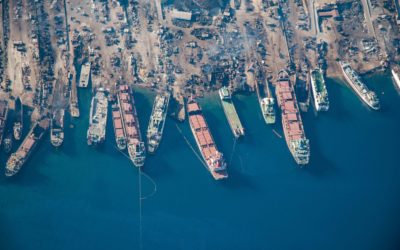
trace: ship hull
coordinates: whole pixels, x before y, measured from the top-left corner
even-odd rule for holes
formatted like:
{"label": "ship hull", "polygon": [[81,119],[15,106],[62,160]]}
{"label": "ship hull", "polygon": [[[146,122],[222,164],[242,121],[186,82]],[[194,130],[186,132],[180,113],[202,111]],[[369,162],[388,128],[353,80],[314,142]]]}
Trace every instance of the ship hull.
{"label": "ship hull", "polygon": [[[188,106],[188,111],[189,122],[192,133],[197,145],[197,147],[202,157],[202,161],[209,171],[215,180],[219,180],[223,179],[228,178],[228,174],[226,170],[226,164],[222,156],[219,152],[215,144],[215,143],[205,119],[199,108],[194,111]],[[196,123],[200,121],[194,116],[201,116],[204,124],[198,124],[198,130],[197,132],[192,120],[192,115],[194,120],[196,118]],[[203,144],[199,141],[198,134],[199,132],[203,138]],[[209,151],[209,157],[206,156],[204,150],[210,150],[212,147],[213,151]],[[218,163],[217,168],[214,167],[215,161],[212,160],[217,158]],[[205,138],[206,134],[204,134],[206,131],[209,138]],[[214,158],[213,159],[213,155],[218,157]],[[191,101],[193,102],[187,106],[192,104],[195,102]],[[190,112],[195,112],[194,114]]]}
{"label": "ship hull", "polygon": [[[157,99],[162,98],[161,96],[157,96],[154,104],[147,133],[147,139],[148,145],[147,150],[148,148],[148,153],[152,154],[156,153],[155,152],[158,148],[161,142],[164,131],[164,129],[166,121],[166,116],[168,111],[170,96],[169,92],[163,96],[165,97],[162,109],[161,110],[159,109],[156,111]],[[155,119],[155,112],[157,112],[157,111],[161,111],[162,113],[160,123],[160,130],[155,127],[151,127],[153,123],[151,119]],[[156,130],[158,131],[154,134],[155,129]]]}
{"label": "ship hull", "polygon": [[397,72],[393,69],[391,69],[392,76],[397,88],[400,90],[400,72]]}
{"label": "ship hull", "polygon": [[225,100],[226,97],[225,97],[223,93],[223,89],[219,89],[219,94],[222,106],[229,125],[232,132],[235,138],[238,139],[244,136],[245,135],[245,131],[241,123],[235,107],[233,102],[231,98],[229,100]]}
{"label": "ship hull", "polygon": [[224,173],[219,174],[212,170],[212,169],[207,163],[207,161],[204,155],[201,150],[200,142],[199,142],[197,137],[195,136],[196,134],[195,130],[190,122],[190,127],[193,135],[195,139],[198,150],[199,150],[202,157],[203,162],[215,180],[219,180],[228,178],[228,174],[226,172]]}
{"label": "ship hull", "polygon": [[[311,87],[313,95],[314,105],[317,111],[328,111],[329,107],[329,103],[326,103],[320,100],[319,95],[320,95],[317,84],[317,80],[312,71],[310,75],[311,79]],[[325,85],[325,81],[322,79],[320,85],[321,83],[324,87]],[[321,74],[321,77],[323,77],[321,72],[318,72],[318,74]]]}
{"label": "ship hull", "polygon": [[379,105],[378,107],[373,105],[368,99],[366,99],[365,95],[364,95],[358,91],[360,90],[355,86],[355,84],[351,78],[349,77],[345,71],[343,66],[341,64],[341,68],[345,79],[348,84],[361,100],[371,108],[375,110],[379,110],[380,109]]}

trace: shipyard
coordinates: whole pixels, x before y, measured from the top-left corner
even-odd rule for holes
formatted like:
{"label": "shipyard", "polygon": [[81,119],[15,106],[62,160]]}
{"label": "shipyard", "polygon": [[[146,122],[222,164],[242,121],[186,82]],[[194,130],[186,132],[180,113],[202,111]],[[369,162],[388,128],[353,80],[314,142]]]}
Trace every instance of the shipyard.
{"label": "shipyard", "polygon": [[[201,108],[188,110],[188,102],[215,92],[219,94],[221,107],[235,139],[246,137],[245,122],[235,107],[236,95],[248,94],[257,96],[259,110],[255,111],[267,125],[262,133],[271,131],[280,138],[284,135],[290,153],[299,165],[308,165],[310,152],[309,141],[305,136],[301,113],[328,111],[332,99],[325,78],[342,78],[342,83],[354,92],[365,105],[373,110],[380,110],[379,94],[370,89],[362,78],[373,72],[387,72],[392,75],[395,85],[399,87],[399,72],[400,46],[397,2],[335,0],[311,1],[297,1],[293,0],[192,2],[139,1],[131,0],[124,3],[117,1],[99,1],[55,0],[51,3],[39,1],[1,1],[2,23],[0,76],[1,80],[1,110],[0,143],[7,137],[7,149],[15,141],[23,140],[27,135],[22,135],[24,106],[29,112],[31,124],[49,118],[50,141],[53,146],[60,147],[66,137],[64,113],[74,119],[80,119],[80,93],[90,92],[92,96],[86,141],[90,145],[101,145],[105,142],[108,116],[112,119],[116,149],[122,152],[126,151],[134,166],[141,167],[145,165],[146,152],[154,154],[161,142],[166,121],[171,118],[179,123],[188,122],[198,129],[193,117]],[[134,88],[145,88],[157,93],[144,140],[141,134],[137,110],[134,95]],[[203,145],[198,148],[204,158],[202,162],[208,164],[209,155],[202,152]],[[6,128],[7,118],[13,119],[13,129]],[[198,145],[202,145],[202,139],[193,133]],[[9,106],[14,115],[7,117]],[[282,126],[275,122],[281,115]],[[215,154],[224,154],[211,148]],[[208,133],[207,139],[214,138]]]}
{"label": "shipyard", "polygon": [[0,0],[0,232],[0,250],[102,249],[175,250],[254,249],[399,250],[400,204],[399,132],[400,124],[400,0]]}

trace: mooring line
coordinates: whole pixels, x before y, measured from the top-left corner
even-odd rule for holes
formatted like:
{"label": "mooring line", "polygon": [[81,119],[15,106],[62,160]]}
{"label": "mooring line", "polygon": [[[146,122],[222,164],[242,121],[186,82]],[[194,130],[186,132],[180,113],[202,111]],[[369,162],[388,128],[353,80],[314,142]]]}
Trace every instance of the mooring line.
{"label": "mooring line", "polygon": [[182,131],[179,127],[177,123],[175,123],[177,129],[184,139],[192,151],[196,156],[202,164],[206,169],[208,171],[210,171],[206,164],[205,164],[203,160],[196,151],[193,147],[189,141],[185,136]]}

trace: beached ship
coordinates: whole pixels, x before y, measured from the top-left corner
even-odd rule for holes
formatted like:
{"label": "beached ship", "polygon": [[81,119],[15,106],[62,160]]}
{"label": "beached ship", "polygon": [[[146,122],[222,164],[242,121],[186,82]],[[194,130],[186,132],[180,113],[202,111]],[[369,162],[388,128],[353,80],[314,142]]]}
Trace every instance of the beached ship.
{"label": "beached ship", "polygon": [[106,126],[108,110],[108,100],[103,89],[99,89],[96,93],[94,97],[92,98],[90,111],[89,126],[87,133],[87,141],[88,145],[96,145],[100,144],[105,140],[106,132]]}
{"label": "beached ship", "polygon": [[146,154],[146,150],[145,145],[142,139],[140,129],[139,122],[134,100],[133,91],[127,84],[122,84],[117,86],[118,92],[117,96],[118,104],[120,107],[121,112],[126,136],[129,156],[131,160],[136,167],[141,167],[144,165]]}
{"label": "beached ship", "polygon": [[193,97],[187,102],[187,109],[189,118],[189,122],[192,132],[197,144],[198,148],[207,167],[212,175],[216,180],[223,179],[228,177],[227,169],[227,165],[224,158],[222,153],[218,151],[217,147],[206,122],[205,118],[199,105]]}
{"label": "beached ship", "polygon": [[14,139],[18,141],[20,140],[22,136],[23,124],[23,106],[21,101],[20,98],[17,98],[15,102],[15,117],[13,125],[13,131]]}
{"label": "beached ship", "polygon": [[219,94],[223,108],[224,112],[226,116],[231,129],[235,137],[236,138],[240,138],[238,137],[244,136],[245,132],[240,120],[233,102],[232,99],[230,90],[226,87],[222,87],[219,91]]}
{"label": "beached ship", "polygon": [[4,100],[1,100],[0,103],[0,146],[3,140],[3,136],[5,131],[8,115],[9,108],[8,106],[8,102]]}
{"label": "beached ship", "polygon": [[170,97],[170,93],[167,92],[157,95],[155,99],[151,116],[147,131],[148,153],[154,153],[158,147],[161,141],[166,120],[166,117],[169,104]]}
{"label": "beached ship", "polygon": [[400,88],[400,66],[396,65],[397,66],[392,66],[391,71],[393,79],[395,83],[399,90]]}
{"label": "beached ship", "polygon": [[55,111],[51,120],[50,138],[51,144],[55,147],[60,147],[62,144],[64,140],[64,120],[65,110],[63,109],[57,109],[59,110]]}
{"label": "beached ship", "polygon": [[314,100],[314,104],[317,111],[328,111],[329,107],[329,103],[328,94],[323,74],[321,69],[319,68],[315,68],[311,73],[311,84]]}
{"label": "beached ship", "polygon": [[340,65],[346,81],[350,86],[363,101],[370,107],[375,110],[379,110],[380,108],[380,104],[379,100],[377,96],[373,91],[369,90],[367,86],[363,83],[359,75],[351,68],[350,64],[349,64],[345,62],[339,62]]}
{"label": "beached ship", "polygon": [[90,77],[91,69],[91,64],[92,63],[88,62],[84,64],[83,64],[81,68],[80,78],[79,80],[78,87],[85,88],[88,86]]}
{"label": "beached ship", "polygon": [[112,104],[112,116],[113,120],[114,132],[116,143],[119,150],[125,150],[127,145],[125,132],[122,119],[121,111],[119,106],[117,103],[113,103],[115,104]]}
{"label": "beached ship", "polygon": [[281,71],[278,76],[278,79],[275,85],[275,89],[278,102],[278,104],[281,110],[282,122],[282,126],[284,131],[285,139],[289,149],[295,160],[297,164],[301,165],[305,165],[309,163],[310,149],[309,140],[306,138],[303,125],[296,98],[295,94],[288,75],[285,71]]}
{"label": "beached ship", "polygon": [[25,163],[43,136],[48,126],[43,125],[43,123],[49,123],[43,120],[42,122],[38,122],[34,124],[34,125],[24,140],[15,153],[11,154],[6,164],[5,175],[9,177],[13,176],[20,171],[21,168]]}

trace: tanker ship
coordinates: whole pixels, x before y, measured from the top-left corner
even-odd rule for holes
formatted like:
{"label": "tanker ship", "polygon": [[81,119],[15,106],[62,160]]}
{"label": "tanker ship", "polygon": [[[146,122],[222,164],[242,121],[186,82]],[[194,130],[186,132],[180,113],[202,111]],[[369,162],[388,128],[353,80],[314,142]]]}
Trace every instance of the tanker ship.
{"label": "tanker ship", "polygon": [[199,105],[195,99],[191,98],[188,102],[187,107],[190,125],[192,132],[197,144],[199,150],[205,163],[213,177],[217,180],[223,179],[229,177],[226,169],[227,165],[224,158],[222,153],[218,151],[217,147],[212,136],[201,109]]}
{"label": "tanker ship", "polygon": [[276,83],[275,88],[278,104],[281,110],[282,122],[282,126],[284,131],[285,139],[289,149],[295,160],[297,164],[302,165],[308,164],[310,155],[310,151],[309,140],[306,138],[295,94],[288,75],[285,71],[281,71],[278,76],[278,79]]}

